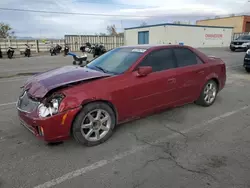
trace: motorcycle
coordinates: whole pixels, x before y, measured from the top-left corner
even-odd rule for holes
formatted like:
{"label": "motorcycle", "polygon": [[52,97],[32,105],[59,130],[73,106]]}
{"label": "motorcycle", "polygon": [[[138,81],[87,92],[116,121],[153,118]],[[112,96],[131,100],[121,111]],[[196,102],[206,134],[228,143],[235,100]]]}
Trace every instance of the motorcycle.
{"label": "motorcycle", "polygon": [[65,44],[64,52],[64,56],[68,55],[69,51],[69,47],[66,45]]}
{"label": "motorcycle", "polygon": [[31,51],[29,45],[25,44],[27,46],[24,53],[25,57],[30,57],[31,53]]}
{"label": "motorcycle", "polygon": [[88,42],[87,41],[85,51],[88,53],[92,53],[95,46],[96,45],[92,45]]}
{"label": "motorcycle", "polygon": [[15,51],[14,52],[14,48],[10,47],[9,47],[7,51],[7,55],[9,59],[12,59]]}
{"label": "motorcycle", "polygon": [[53,45],[50,49],[50,52],[51,56],[56,55],[57,55],[56,49]]}
{"label": "motorcycle", "polygon": [[57,44],[55,48],[55,50],[57,54],[61,53],[62,47],[61,46]]}
{"label": "motorcycle", "polygon": [[96,55],[97,57],[107,52],[107,51],[104,45],[100,44],[96,44],[94,49],[93,52],[93,56],[95,59]]}
{"label": "motorcycle", "polygon": [[86,52],[86,46],[82,46],[81,45],[80,50],[82,53]]}

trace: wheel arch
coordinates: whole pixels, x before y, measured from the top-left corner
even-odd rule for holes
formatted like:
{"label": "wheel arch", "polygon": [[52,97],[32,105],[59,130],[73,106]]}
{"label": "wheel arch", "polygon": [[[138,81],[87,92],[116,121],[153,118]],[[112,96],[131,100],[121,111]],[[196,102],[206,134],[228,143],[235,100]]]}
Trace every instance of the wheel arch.
{"label": "wheel arch", "polygon": [[76,118],[79,114],[83,108],[85,106],[92,103],[104,103],[108,105],[113,111],[115,115],[115,120],[117,125],[118,121],[118,112],[116,108],[113,103],[107,100],[103,99],[98,99],[96,100],[86,100],[81,103],[81,107],[79,111],[75,114],[74,118],[71,124],[70,131],[70,135],[72,135],[72,128]]}
{"label": "wheel arch", "polygon": [[212,78],[211,78],[207,81],[212,80],[217,84],[217,88],[219,91],[220,85],[218,78],[214,77]]}

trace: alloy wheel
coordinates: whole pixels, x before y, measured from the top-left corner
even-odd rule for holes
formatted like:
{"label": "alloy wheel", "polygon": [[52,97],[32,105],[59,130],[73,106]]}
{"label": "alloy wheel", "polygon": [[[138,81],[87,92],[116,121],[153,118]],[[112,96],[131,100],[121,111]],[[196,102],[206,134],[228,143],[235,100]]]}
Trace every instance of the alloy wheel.
{"label": "alloy wheel", "polygon": [[110,130],[111,126],[111,118],[110,114],[106,111],[102,109],[95,109],[87,114],[83,119],[81,126],[81,133],[84,138],[89,141],[98,141],[104,137]]}
{"label": "alloy wheel", "polygon": [[204,101],[208,104],[214,103],[212,102],[215,100],[217,92],[217,87],[213,82],[209,82],[209,84],[208,82],[204,90]]}

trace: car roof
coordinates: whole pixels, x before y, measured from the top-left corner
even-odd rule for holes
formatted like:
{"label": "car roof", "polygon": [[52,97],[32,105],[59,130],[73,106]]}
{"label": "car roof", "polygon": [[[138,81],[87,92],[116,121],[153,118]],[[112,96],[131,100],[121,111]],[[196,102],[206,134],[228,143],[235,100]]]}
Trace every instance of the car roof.
{"label": "car roof", "polygon": [[[162,47],[176,47],[181,45],[170,44],[139,44],[141,45],[136,45],[122,46],[118,48],[133,48],[144,49],[148,50],[146,49],[150,49]],[[182,45],[183,47],[187,47],[189,46]]]}

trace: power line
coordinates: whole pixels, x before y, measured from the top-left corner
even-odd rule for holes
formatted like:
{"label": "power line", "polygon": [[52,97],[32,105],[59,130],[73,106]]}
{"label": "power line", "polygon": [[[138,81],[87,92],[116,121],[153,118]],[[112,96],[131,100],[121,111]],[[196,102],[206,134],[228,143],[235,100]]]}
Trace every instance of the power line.
{"label": "power line", "polygon": [[[105,2],[99,1],[101,2],[97,1],[99,2],[93,1],[80,0],[76,0],[72,2],[88,3],[89,4],[103,4],[112,5],[127,6],[132,6],[128,4],[114,3]],[[152,7],[152,8],[157,6],[152,6],[138,5],[133,5],[135,8],[135,6],[138,7]]]}
{"label": "power line", "polygon": [[[139,5],[135,5],[120,3],[113,3],[100,1],[96,1],[82,0],[75,0],[70,3],[78,3],[93,4],[112,5],[125,6],[129,6],[145,8],[154,8],[158,6]],[[39,2],[46,3],[45,1],[41,0],[36,0],[33,2],[31,3]],[[68,4],[68,0],[60,0],[60,2],[67,2]]]}
{"label": "power line", "polygon": [[107,14],[91,13],[85,13],[69,12],[64,12],[50,11],[36,10],[26,9],[22,9],[6,8],[1,8],[0,6],[0,10],[9,11],[27,12],[38,13],[55,14],[59,14],[72,15],[89,16],[95,16],[112,17],[136,17],[140,18],[141,16],[141,18],[150,17],[163,17],[167,15],[151,16],[131,15],[119,15]]}

